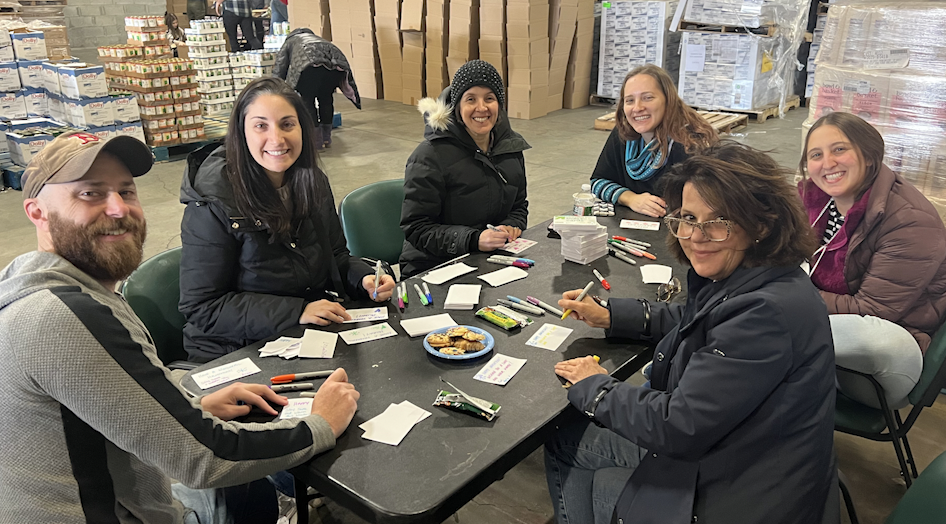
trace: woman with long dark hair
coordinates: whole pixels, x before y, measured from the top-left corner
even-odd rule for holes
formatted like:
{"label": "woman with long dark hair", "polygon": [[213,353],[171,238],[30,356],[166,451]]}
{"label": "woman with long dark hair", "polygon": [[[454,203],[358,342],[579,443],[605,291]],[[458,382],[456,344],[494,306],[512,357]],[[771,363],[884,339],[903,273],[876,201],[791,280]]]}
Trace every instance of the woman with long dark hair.
{"label": "woman with long dark hair", "polygon": [[599,198],[617,205],[623,205],[639,213],[656,217],[664,216],[667,212],[666,203],[661,197],[661,176],[673,165],[686,159],[689,155],[718,142],[718,133],[695,111],[683,103],[669,74],[658,66],[650,64],[635,68],[628,73],[622,86],[615,118],[616,124],[601,153],[591,178],[593,192]]}
{"label": "woman with long dark hair", "polygon": [[326,325],[351,319],[336,298],[372,298],[381,303],[391,296],[395,281],[385,274],[374,296],[374,272],[367,264],[350,255],[335,209],[331,188],[317,161],[314,124],[300,97],[283,80],[270,77],[255,80],[242,91],[231,115],[225,147],[204,148],[189,156],[180,199],[186,206],[182,223],[181,310],[187,320],[184,330],[185,348],[193,361],[207,361],[300,324]]}

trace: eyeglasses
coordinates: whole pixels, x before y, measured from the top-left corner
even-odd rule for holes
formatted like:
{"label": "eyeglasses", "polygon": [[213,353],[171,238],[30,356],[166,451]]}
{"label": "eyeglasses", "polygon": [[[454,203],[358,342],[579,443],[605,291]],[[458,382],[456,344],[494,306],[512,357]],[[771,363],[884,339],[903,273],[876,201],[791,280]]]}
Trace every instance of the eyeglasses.
{"label": "eyeglasses", "polygon": [[707,240],[714,242],[722,242],[727,241],[731,233],[734,222],[730,220],[722,219],[718,219],[701,222],[694,221],[672,216],[666,216],[664,220],[671,232],[676,238],[685,240],[691,238],[695,230],[699,229]]}
{"label": "eyeglasses", "polygon": [[659,285],[656,293],[658,302],[669,302],[673,296],[681,292],[682,288],[681,283],[677,277],[672,277],[668,283]]}

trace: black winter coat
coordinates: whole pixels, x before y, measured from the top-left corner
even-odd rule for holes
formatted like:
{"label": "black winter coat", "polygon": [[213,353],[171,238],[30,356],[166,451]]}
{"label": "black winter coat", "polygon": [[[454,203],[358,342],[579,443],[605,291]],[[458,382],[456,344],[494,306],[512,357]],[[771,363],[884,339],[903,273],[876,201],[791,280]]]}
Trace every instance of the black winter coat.
{"label": "black winter coat", "polygon": [[482,152],[462,125],[455,122],[452,109],[445,102],[446,90],[440,100],[426,99],[419,104],[418,109],[426,116],[425,139],[408,159],[405,174],[401,227],[406,237],[399,261],[402,275],[411,276],[465,253],[477,251],[479,235],[489,224],[514,226],[523,230],[527,228],[528,207],[524,158],[522,152],[530,147],[522,137],[511,129],[507,115],[502,111],[493,132],[492,150]]}
{"label": "black winter coat", "polygon": [[[237,211],[231,187],[225,175],[226,163],[225,148],[209,146],[190,154],[181,189],[181,202],[186,204],[181,229],[183,247],[180,276],[181,295],[179,308],[187,321],[184,330],[184,345],[192,361],[205,362],[298,325],[305,304],[330,297],[328,290],[358,298],[368,298],[361,284],[364,276],[373,273],[370,267],[359,259],[350,256],[335,208],[331,189],[326,191],[312,217],[302,222],[290,241],[269,243],[270,232]],[[327,178],[323,187],[330,188]]]}
{"label": "black winter coat", "polygon": [[651,315],[651,338],[641,334],[645,310],[638,299],[610,299],[611,327],[607,336],[658,340],[651,377],[652,389],[633,386],[604,375],[594,375],[575,384],[567,394],[572,405],[587,411],[602,388],[612,388],[598,404],[594,417],[607,428],[649,451],[626,484],[615,509],[613,521],[668,524],[818,524],[826,507],[828,490],[836,478],[832,456],[835,397],[834,353],[826,306],[805,273],[798,267],[738,269],[729,277],[716,283],[689,272],[687,305],[653,303]]}
{"label": "black winter coat", "polygon": [[273,76],[286,80],[293,89],[297,89],[300,77],[303,71],[311,67],[322,67],[332,71],[342,71],[346,73],[345,79],[337,86],[341,91],[357,108],[361,110],[361,99],[351,69],[346,57],[337,46],[315,34],[310,28],[300,28],[292,31],[277,54],[274,66]]}
{"label": "black winter coat", "polygon": [[663,174],[673,165],[685,160],[689,157],[683,145],[675,141],[670,149],[668,159],[660,169],[652,176],[646,180],[640,181],[632,179],[627,173],[626,164],[626,148],[627,142],[621,139],[616,126],[609,136],[600,154],[594,170],[590,179],[605,179],[618,184],[637,194],[648,193],[657,196],[662,196],[662,187],[660,180]]}

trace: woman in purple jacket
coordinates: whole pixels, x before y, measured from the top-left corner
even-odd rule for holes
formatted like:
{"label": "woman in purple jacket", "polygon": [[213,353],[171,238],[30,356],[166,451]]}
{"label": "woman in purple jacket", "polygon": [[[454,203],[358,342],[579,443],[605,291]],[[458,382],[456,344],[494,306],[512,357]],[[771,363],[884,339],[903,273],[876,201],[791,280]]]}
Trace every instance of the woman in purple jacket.
{"label": "woman in purple jacket", "polygon": [[[828,306],[837,365],[872,375],[882,386],[891,409],[907,406],[907,396],[921,377],[923,355],[946,310],[946,229],[934,207],[914,186],[883,164],[884,142],[877,130],[857,116],[841,112],[828,114],[815,122],[807,136],[800,168],[806,177],[798,186],[811,223],[822,244],[811,259],[810,276]],[[857,401],[879,408],[876,393],[866,380],[843,372],[838,375],[840,390]]]}

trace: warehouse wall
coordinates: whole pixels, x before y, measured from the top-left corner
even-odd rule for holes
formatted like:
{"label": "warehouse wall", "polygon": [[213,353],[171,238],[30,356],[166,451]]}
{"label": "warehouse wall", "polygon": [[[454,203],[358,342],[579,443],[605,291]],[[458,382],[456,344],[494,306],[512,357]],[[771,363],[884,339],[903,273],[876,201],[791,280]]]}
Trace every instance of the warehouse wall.
{"label": "warehouse wall", "polygon": [[126,43],[127,37],[124,27],[124,16],[164,15],[167,7],[166,0],[136,0],[119,3],[114,0],[70,0],[64,8],[64,12],[68,34],[73,54],[85,60],[94,60],[96,46]]}

